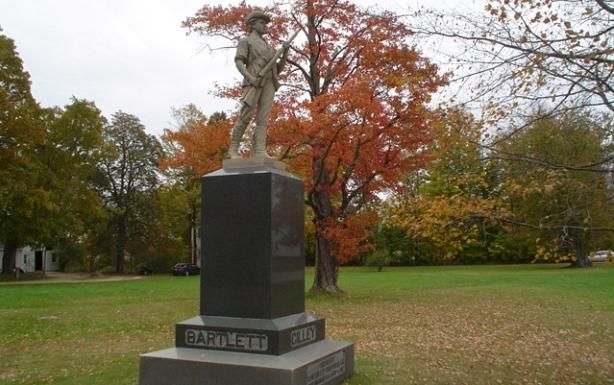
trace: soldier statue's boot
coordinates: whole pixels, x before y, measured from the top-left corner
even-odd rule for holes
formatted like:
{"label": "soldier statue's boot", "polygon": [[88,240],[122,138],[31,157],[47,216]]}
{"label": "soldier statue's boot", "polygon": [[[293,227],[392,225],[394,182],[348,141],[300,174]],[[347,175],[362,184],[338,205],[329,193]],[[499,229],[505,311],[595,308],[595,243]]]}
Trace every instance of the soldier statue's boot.
{"label": "soldier statue's boot", "polygon": [[267,154],[266,149],[266,127],[259,126],[255,126],[254,141],[251,158],[258,158],[275,159]]}
{"label": "soldier statue's boot", "polygon": [[238,126],[233,129],[231,135],[231,142],[228,151],[228,158],[233,159],[241,158],[239,153],[239,149],[241,138],[243,134],[244,129],[240,129],[242,128]]}
{"label": "soldier statue's boot", "polygon": [[233,159],[240,158],[240,156],[238,152],[239,144],[234,141],[231,138],[231,143],[228,150],[228,157],[229,159]]}

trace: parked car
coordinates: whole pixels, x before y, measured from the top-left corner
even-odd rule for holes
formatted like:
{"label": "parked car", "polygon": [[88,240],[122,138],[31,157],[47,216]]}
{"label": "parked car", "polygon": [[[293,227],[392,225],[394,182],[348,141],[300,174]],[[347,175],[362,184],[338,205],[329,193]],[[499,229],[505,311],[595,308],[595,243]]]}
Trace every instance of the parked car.
{"label": "parked car", "polygon": [[172,275],[183,275],[187,276],[191,275],[195,275],[200,273],[200,269],[197,265],[189,263],[176,263],[171,270]]}
{"label": "parked car", "polygon": [[589,256],[590,262],[595,262],[614,261],[614,252],[611,250],[601,250],[593,253]]}

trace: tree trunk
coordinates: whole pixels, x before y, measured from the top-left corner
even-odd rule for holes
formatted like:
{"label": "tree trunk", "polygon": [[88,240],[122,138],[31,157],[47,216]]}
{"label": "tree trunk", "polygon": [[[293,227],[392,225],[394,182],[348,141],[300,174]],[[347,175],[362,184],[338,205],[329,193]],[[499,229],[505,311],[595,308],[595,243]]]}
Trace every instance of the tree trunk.
{"label": "tree trunk", "polygon": [[572,264],[573,267],[591,267],[592,263],[589,258],[586,245],[587,243],[586,234],[581,230],[574,230],[572,233],[573,238],[573,242],[576,256],[576,260]]}
{"label": "tree trunk", "polygon": [[125,245],[126,247],[126,220],[124,216],[118,217],[117,229],[116,252],[116,273],[123,273],[124,271]]}
{"label": "tree trunk", "polygon": [[330,241],[326,239],[322,228],[322,224],[317,220],[315,224],[316,230],[316,244],[315,267],[314,281],[311,290],[313,292],[324,292],[334,294],[341,292],[337,285],[338,267],[335,259],[331,252],[331,248]]}
{"label": "tree trunk", "polygon": [[588,256],[585,255],[581,257],[579,255],[576,259],[572,264],[573,267],[591,267],[592,265],[592,263],[588,257]]}
{"label": "tree trunk", "polygon": [[4,245],[3,257],[2,268],[2,274],[7,275],[11,275],[13,272],[13,270],[16,266],[16,258],[17,244],[11,240],[7,240]]}
{"label": "tree trunk", "polygon": [[327,172],[324,168],[324,159],[314,159],[313,166],[314,184],[314,188],[309,194],[308,202],[314,213],[315,237],[316,242],[315,259],[315,268],[314,281],[311,290],[313,292],[323,292],[333,294],[341,292],[337,284],[338,268],[336,259],[332,252],[332,246],[330,241],[326,236],[326,221],[335,218],[335,215],[329,194],[324,188],[318,188],[317,185],[327,186],[329,181]]}
{"label": "tree trunk", "polygon": [[312,192],[310,205],[314,211],[314,219],[316,244],[315,257],[315,268],[314,281],[311,290],[313,292],[322,292],[334,294],[341,292],[337,284],[338,268],[335,256],[332,253],[332,246],[330,240],[326,238],[325,229],[325,221],[333,217],[333,211],[329,194],[323,190]]}

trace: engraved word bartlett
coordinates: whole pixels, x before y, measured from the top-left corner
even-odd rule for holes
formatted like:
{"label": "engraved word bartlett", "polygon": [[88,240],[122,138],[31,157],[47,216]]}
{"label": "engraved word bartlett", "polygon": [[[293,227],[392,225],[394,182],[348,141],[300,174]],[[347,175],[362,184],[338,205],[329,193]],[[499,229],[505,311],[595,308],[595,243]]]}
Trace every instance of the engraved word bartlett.
{"label": "engraved word bartlett", "polygon": [[263,334],[259,334],[210,330],[201,330],[187,329],[185,333],[185,338],[186,344],[190,346],[217,349],[253,351],[266,351],[268,348],[268,337]]}

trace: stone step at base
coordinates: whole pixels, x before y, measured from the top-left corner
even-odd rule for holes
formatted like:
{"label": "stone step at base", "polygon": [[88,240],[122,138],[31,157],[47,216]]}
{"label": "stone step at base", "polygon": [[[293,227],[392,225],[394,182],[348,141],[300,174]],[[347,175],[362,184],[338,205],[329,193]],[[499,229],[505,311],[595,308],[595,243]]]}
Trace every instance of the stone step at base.
{"label": "stone step at base", "polygon": [[183,348],[172,348],[140,355],[140,385],[338,385],[352,375],[354,367],[354,345],[347,342],[324,340],[279,356]]}

